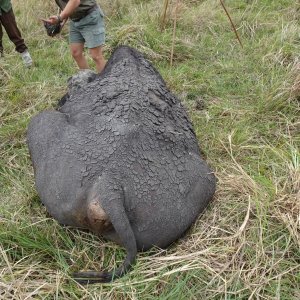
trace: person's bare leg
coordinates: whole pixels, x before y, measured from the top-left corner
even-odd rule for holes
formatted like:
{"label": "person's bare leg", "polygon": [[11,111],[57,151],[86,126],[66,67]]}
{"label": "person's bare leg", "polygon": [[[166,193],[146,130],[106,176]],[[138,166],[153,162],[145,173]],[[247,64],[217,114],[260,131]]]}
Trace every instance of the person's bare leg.
{"label": "person's bare leg", "polygon": [[82,69],[88,69],[89,67],[86,59],[84,55],[84,44],[82,43],[72,43],[71,45],[70,43],[70,48],[72,56],[76,62],[79,68]]}
{"label": "person's bare leg", "polygon": [[90,54],[96,65],[96,68],[99,74],[104,68],[106,63],[106,61],[103,56],[102,51],[102,46],[98,46],[100,47],[90,48],[89,50]]}

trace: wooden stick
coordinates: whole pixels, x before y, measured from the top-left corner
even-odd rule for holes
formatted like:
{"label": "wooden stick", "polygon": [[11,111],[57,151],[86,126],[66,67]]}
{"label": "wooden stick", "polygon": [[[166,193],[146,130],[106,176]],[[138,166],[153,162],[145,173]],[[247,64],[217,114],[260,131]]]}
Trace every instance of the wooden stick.
{"label": "wooden stick", "polygon": [[239,42],[239,43],[243,49],[243,45],[241,41],[235,26],[227,10],[223,1],[224,0],[220,0],[222,6],[226,14],[230,21],[232,27]]}
{"label": "wooden stick", "polygon": [[165,27],[166,19],[167,11],[169,4],[169,0],[165,0],[164,2],[163,11],[161,18],[161,29],[162,31]]}
{"label": "wooden stick", "polygon": [[173,30],[172,45],[171,50],[170,65],[172,68],[173,63],[174,49],[176,34],[177,20],[177,16],[178,8],[180,0],[177,0],[175,10],[175,16],[173,28]]}

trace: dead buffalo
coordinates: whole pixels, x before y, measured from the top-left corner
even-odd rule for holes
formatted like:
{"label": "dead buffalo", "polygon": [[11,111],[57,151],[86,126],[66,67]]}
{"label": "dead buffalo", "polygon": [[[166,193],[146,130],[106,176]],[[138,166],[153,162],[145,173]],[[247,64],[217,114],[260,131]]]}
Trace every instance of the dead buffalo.
{"label": "dead buffalo", "polygon": [[62,224],[91,230],[121,245],[126,249],[127,255],[122,265],[111,272],[82,272],[74,275],[81,283],[106,282],[123,275],[134,262],[137,251],[143,251],[155,246],[164,248],[182,236],[208,204],[215,191],[215,177],[205,162],[201,159],[197,140],[191,123],[180,101],[169,91],[160,75],[140,53],[131,48],[123,46],[115,50],[101,74],[72,90],[64,99],[64,104],[57,110],[50,110],[42,112],[33,117],[29,125],[27,139],[34,170],[36,187],[41,200],[51,215]]}

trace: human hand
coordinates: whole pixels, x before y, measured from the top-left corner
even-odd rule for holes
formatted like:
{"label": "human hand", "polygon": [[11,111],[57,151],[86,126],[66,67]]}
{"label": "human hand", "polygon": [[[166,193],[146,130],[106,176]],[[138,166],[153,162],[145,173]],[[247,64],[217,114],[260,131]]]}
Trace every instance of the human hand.
{"label": "human hand", "polygon": [[53,25],[57,24],[61,22],[61,18],[60,20],[59,16],[51,16],[47,19],[41,19],[42,21],[50,24]]}
{"label": "human hand", "polygon": [[43,23],[46,30],[47,35],[53,37],[60,33],[65,22],[64,21],[62,22],[54,23],[54,25],[52,21],[49,17],[49,19],[40,19]]}

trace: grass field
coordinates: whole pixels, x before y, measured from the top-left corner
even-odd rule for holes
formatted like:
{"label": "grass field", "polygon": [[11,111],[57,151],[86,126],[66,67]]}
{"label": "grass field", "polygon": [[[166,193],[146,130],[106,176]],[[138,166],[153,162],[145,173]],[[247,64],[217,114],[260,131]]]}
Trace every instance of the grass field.
{"label": "grass field", "polygon": [[[156,249],[138,255],[137,263],[129,274],[111,284],[80,286],[71,279],[70,274],[81,269],[110,269],[122,262],[125,253],[123,249],[92,234],[62,227],[47,214],[45,208],[41,205],[34,186],[33,172],[25,139],[26,127],[31,117],[43,109],[51,109],[65,92],[67,78],[78,71],[68,51],[67,27],[58,38],[48,38],[38,19],[58,12],[53,1],[30,0],[24,1],[14,0],[13,4],[17,20],[35,63],[34,69],[25,69],[19,56],[14,50],[13,44],[4,35],[5,57],[0,59],[0,299],[229,299],[300,299],[300,160],[299,153],[300,131],[300,0],[226,0],[226,5],[239,33],[243,46],[239,45],[219,0],[181,0],[175,11],[176,0],[171,1],[167,14],[165,28],[161,31],[162,0],[99,0],[106,15],[107,39],[105,54],[107,58],[118,44],[128,44],[142,51],[160,72],[170,88],[183,102],[189,112],[202,150],[218,179],[217,193],[209,207],[184,237],[166,251]],[[174,22],[176,18],[176,29],[173,63],[170,67]]]}

